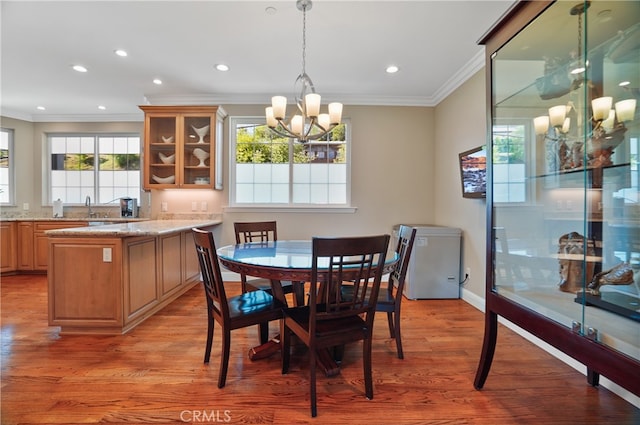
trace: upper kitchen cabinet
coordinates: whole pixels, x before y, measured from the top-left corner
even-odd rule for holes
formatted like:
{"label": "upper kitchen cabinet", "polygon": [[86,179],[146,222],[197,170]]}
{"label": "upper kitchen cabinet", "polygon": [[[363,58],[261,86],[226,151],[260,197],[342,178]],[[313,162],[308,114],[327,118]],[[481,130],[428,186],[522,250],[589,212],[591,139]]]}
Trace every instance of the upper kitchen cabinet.
{"label": "upper kitchen cabinet", "polygon": [[144,138],[144,166],[143,185],[144,189],[190,188],[222,189],[221,170],[222,122],[225,116],[224,110],[217,106],[153,106],[145,105],[140,107],[145,113]]}

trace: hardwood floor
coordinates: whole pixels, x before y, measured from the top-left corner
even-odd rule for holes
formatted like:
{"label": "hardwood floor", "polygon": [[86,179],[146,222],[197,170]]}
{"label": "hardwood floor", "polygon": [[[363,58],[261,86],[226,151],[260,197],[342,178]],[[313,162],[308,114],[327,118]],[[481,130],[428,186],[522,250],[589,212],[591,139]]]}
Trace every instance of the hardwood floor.
{"label": "hardwood floor", "polygon": [[[2,337],[1,360],[1,424],[141,423],[171,423],[350,424],[554,424],[640,424],[640,410],[603,388],[589,387],[584,376],[502,326],[494,363],[484,390],[476,391],[472,386],[482,344],[483,314],[461,300],[404,301],[403,306],[404,361],[396,358],[394,342],[389,338],[385,316],[377,316],[374,334],[374,400],[364,398],[362,366],[358,358],[360,344],[347,347],[340,375],[332,378],[318,377],[318,418],[312,419],[309,414],[307,361],[304,353],[293,353],[289,375],[280,375],[279,355],[253,362],[248,359],[247,350],[258,341],[257,328],[233,331],[230,363],[226,388],[217,389],[220,332],[217,327],[210,365],[203,364],[206,328],[206,311],[202,286],[198,286],[124,336],[60,336],[56,327],[47,327],[47,289],[45,276],[14,276],[1,278]],[[239,284],[230,284],[230,292],[239,291]]]}

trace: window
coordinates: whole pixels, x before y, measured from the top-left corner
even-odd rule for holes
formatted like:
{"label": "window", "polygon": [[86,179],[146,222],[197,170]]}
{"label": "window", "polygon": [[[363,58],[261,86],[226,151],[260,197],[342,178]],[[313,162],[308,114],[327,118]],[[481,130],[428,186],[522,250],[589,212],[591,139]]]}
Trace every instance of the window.
{"label": "window", "polygon": [[350,201],[349,178],[349,133],[348,123],[343,123],[328,136],[328,140],[313,141],[303,144],[294,140],[273,135],[265,124],[264,119],[256,118],[237,117],[230,119],[231,143],[230,156],[231,206],[348,206]]}
{"label": "window", "polygon": [[525,138],[527,133],[527,126],[523,124],[517,124],[506,123],[502,124],[494,124],[493,129],[493,196],[495,202],[521,203],[527,201],[526,172],[526,159],[528,154],[526,150]]}
{"label": "window", "polygon": [[50,155],[50,184],[49,203],[58,199],[70,204],[83,204],[89,195],[94,203],[108,203],[120,197],[140,197],[140,135],[86,134],[63,135],[59,134],[51,134],[47,136]]}
{"label": "window", "polygon": [[13,147],[13,130],[0,128],[0,204],[14,205],[15,201],[14,176]]}

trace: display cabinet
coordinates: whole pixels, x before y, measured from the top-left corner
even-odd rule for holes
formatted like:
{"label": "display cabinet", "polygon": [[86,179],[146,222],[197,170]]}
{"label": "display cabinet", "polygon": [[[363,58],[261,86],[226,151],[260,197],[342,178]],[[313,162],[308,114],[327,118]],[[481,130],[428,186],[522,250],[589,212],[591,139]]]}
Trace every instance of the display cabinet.
{"label": "display cabinet", "polygon": [[221,155],[216,150],[216,146],[221,146],[222,134],[220,128],[225,115],[223,110],[216,106],[146,106],[139,106],[145,113],[144,138],[144,165],[143,185],[144,189],[190,188],[221,188],[220,175]]}
{"label": "display cabinet", "polygon": [[488,131],[487,206],[486,322],[483,349],[474,384],[478,390],[484,386],[493,360],[498,334],[499,315],[587,366],[587,381],[595,387],[601,375],[636,395],[640,395],[640,203],[639,183],[640,122],[637,104],[640,94],[640,3],[628,1],[538,1],[516,3],[479,41],[486,46]]}

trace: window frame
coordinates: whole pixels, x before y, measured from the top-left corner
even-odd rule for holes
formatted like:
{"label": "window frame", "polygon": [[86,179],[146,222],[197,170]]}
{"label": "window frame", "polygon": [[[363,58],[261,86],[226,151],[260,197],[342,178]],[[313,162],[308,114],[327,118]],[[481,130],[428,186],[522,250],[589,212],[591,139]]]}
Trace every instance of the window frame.
{"label": "window frame", "polygon": [[16,206],[16,190],[15,181],[16,183],[15,174],[16,170],[15,163],[15,151],[14,153],[15,145],[15,130],[10,128],[0,127],[0,132],[7,134],[8,146],[8,159],[9,163],[8,170],[8,180],[7,184],[9,192],[8,202],[0,202],[0,205],[7,206]]}
{"label": "window frame", "polygon": [[[346,124],[345,134],[346,154],[345,162],[346,164],[346,181],[345,185],[346,197],[346,202],[343,204],[320,204],[294,203],[292,200],[292,187],[293,163],[290,156],[289,165],[289,203],[236,203],[236,133],[238,125],[242,124],[249,125],[266,125],[266,121],[264,117],[247,116],[231,116],[228,121],[229,125],[229,154],[228,161],[229,169],[228,176],[229,186],[229,206],[225,208],[225,211],[235,212],[250,211],[254,212],[258,211],[281,212],[340,212],[351,213],[357,211],[351,204],[351,122],[347,119],[342,121]],[[292,143],[298,143],[293,139],[289,139],[290,147]]]}
{"label": "window frame", "polygon": [[[63,137],[67,138],[72,137],[90,137],[94,139],[94,157],[100,157],[99,144],[100,138],[116,138],[120,137],[133,138],[137,138],[139,145],[139,152],[138,152],[140,163],[138,185],[138,193],[143,192],[142,178],[144,166],[143,161],[144,159],[142,141],[143,139],[141,133],[131,132],[102,132],[104,131],[90,132],[51,132],[45,134],[46,148],[47,184],[42,188],[45,192],[42,200],[46,200],[42,205],[49,206],[53,205],[52,192],[52,171],[52,146],[51,142],[53,137]],[[99,175],[100,171],[99,166],[95,166],[93,171],[94,173],[94,188],[93,186],[94,195],[91,202],[97,204],[107,204],[119,199],[119,197],[109,200],[104,200],[98,199],[98,195],[100,188],[100,184]],[[65,205],[76,206],[81,206],[86,205],[82,202],[78,203],[69,202],[65,201]]]}
{"label": "window frame", "polygon": [[[505,127],[522,126],[523,128],[524,179],[522,183],[509,183],[511,182],[498,183],[503,185],[518,184],[522,184],[524,192],[524,200],[520,201],[506,200],[508,201],[500,201],[496,200],[494,191],[494,203],[500,206],[517,205],[517,206],[530,205],[535,197],[537,183],[534,179],[530,179],[531,163],[532,159],[536,157],[536,137],[530,122],[526,119],[512,118],[501,118],[493,120],[492,129],[492,151],[486,153],[492,155],[492,167],[496,166],[494,154],[495,142],[495,131],[496,127]],[[492,180],[492,190],[494,190],[495,183],[495,174]]]}

